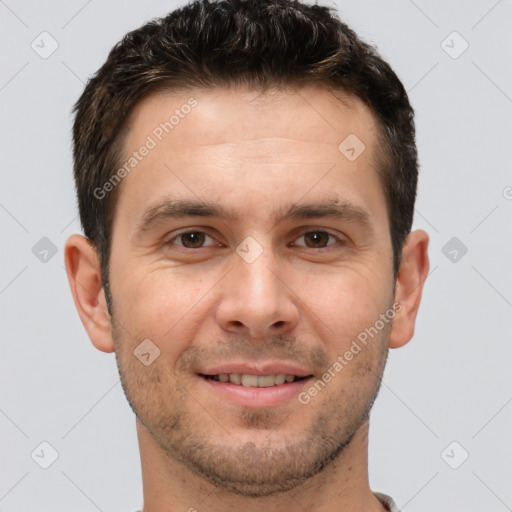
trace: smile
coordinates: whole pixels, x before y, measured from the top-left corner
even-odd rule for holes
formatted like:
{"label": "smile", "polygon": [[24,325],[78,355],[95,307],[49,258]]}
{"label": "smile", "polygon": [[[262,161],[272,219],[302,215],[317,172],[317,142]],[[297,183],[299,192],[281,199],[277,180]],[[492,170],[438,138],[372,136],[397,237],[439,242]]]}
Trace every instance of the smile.
{"label": "smile", "polygon": [[260,376],[248,374],[230,373],[231,374],[223,373],[216,375],[207,375],[199,374],[204,378],[226,383],[228,382],[236,385],[248,387],[271,387],[285,384],[286,383],[291,383],[297,380],[301,380],[308,377],[301,377],[289,374],[275,374]]}
{"label": "smile", "polygon": [[291,374],[280,374],[258,375],[234,373],[213,375],[199,374],[200,379],[208,388],[209,392],[213,392],[218,397],[244,407],[253,408],[276,407],[294,399],[308,384],[313,379],[313,375],[305,376],[298,376]]}

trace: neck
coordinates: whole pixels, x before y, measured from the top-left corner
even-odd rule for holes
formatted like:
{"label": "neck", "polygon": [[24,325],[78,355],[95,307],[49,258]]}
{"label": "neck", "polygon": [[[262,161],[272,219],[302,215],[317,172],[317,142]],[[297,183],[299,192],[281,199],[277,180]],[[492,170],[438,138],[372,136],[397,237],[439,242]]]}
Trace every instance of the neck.
{"label": "neck", "polygon": [[364,510],[368,512],[381,512],[386,510],[370,490],[368,478],[368,437],[369,423],[367,419],[360,427],[338,458],[329,464],[318,474],[300,486],[287,492],[263,497],[253,497],[241,496],[219,487],[215,486],[174,459],[160,447],[141,422],[137,420],[137,429],[141,458],[144,500],[143,512],[154,512],[195,511],[222,512],[243,510],[247,512],[259,512],[263,509],[270,512],[291,512],[299,509],[310,510],[317,512],[354,512]]}

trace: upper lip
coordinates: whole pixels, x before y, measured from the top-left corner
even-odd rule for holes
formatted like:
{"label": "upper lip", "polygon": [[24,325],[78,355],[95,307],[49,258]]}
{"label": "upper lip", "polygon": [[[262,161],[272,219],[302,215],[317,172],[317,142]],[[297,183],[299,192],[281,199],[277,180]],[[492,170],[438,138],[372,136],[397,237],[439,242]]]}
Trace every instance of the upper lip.
{"label": "upper lip", "polygon": [[304,377],[312,375],[312,372],[292,364],[283,362],[267,362],[256,364],[251,364],[247,363],[227,363],[214,366],[210,366],[201,370],[199,373],[205,375],[209,375],[230,374],[234,373],[260,376],[280,374],[293,375],[300,377]]}

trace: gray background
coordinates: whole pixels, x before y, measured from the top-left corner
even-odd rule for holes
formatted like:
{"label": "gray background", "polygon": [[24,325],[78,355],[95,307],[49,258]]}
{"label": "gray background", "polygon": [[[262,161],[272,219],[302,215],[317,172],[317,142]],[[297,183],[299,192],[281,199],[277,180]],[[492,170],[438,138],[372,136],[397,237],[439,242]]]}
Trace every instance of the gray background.
{"label": "gray background", "polygon": [[[512,511],[512,388],[510,381],[512,357],[511,328],[512,296],[510,222],[512,215],[512,176],[510,172],[512,108],[512,1],[410,1],[334,2],[346,22],[368,41],[376,44],[404,83],[416,112],[421,172],[415,227],[429,231],[431,266],[414,339],[402,349],[391,351],[381,391],[371,419],[369,468],[371,489],[389,493],[404,512]],[[1,253],[0,276],[1,332],[0,407],[0,512],[133,511],[142,504],[142,486],[134,418],[122,391],[113,354],[100,353],[91,345],[73,304],[63,263],[63,244],[70,234],[80,232],[72,179],[70,108],[82,91],[86,80],[104,61],[110,48],[128,31],[181,5],[173,1],[0,1],[2,59],[0,74],[2,181],[0,192]],[[59,47],[45,59],[31,47],[33,40],[39,52],[50,50],[52,42],[42,31],[48,32]],[[51,450],[41,442],[48,442],[59,456],[47,470],[39,466],[51,462]],[[57,253],[44,253],[48,245],[49,238]]]}

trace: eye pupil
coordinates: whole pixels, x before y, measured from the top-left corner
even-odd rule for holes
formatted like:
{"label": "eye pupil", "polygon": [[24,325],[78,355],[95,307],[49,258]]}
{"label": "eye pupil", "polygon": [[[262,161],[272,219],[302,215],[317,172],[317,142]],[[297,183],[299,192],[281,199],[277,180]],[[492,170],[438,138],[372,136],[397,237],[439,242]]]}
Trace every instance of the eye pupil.
{"label": "eye pupil", "polygon": [[306,244],[309,246],[308,240],[312,242],[315,248],[317,244],[324,246],[326,245],[329,239],[329,234],[326,232],[309,232],[304,235],[305,241],[306,239]]}
{"label": "eye pupil", "polygon": [[[204,245],[206,238],[206,233],[199,231],[191,231],[180,234],[179,238],[183,246],[187,248],[199,248]],[[330,234],[324,231],[312,231],[304,234],[303,236],[307,247],[316,248],[322,248],[328,245]]]}
{"label": "eye pupil", "polygon": [[[205,234],[201,232],[189,232],[181,235],[181,241],[185,247],[197,248],[204,244],[205,238]],[[187,242],[187,238],[188,240],[190,243]]]}

